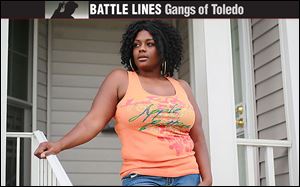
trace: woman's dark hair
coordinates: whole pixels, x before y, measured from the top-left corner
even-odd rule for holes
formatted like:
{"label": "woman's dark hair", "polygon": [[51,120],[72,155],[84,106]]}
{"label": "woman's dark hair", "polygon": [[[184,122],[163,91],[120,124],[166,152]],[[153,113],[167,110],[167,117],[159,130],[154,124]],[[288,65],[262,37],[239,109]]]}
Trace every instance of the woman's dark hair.
{"label": "woman's dark hair", "polygon": [[[129,70],[134,71],[130,65],[130,60],[133,59],[133,49],[134,41],[137,35],[140,31],[145,30],[151,34],[153,38],[160,57],[160,60],[163,64],[165,60],[167,65],[166,71],[166,75],[172,76],[175,69],[178,71],[181,64],[182,56],[182,41],[181,37],[179,33],[175,28],[170,25],[159,20],[144,20],[142,21],[138,21],[129,25],[125,33],[123,34],[121,44],[122,44],[120,49],[122,64]],[[138,69],[133,62],[132,65],[135,70]]]}

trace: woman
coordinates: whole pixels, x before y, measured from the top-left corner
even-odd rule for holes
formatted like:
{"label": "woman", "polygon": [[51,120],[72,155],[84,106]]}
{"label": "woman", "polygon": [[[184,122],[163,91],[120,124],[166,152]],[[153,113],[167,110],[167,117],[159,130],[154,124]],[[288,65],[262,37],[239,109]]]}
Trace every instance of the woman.
{"label": "woman", "polygon": [[182,185],[186,186],[205,185],[212,185],[212,178],[208,153],[201,124],[201,114],[188,84],[184,81],[171,78],[175,69],[178,71],[182,57],[182,42],[178,31],[169,25],[157,20],[152,21],[137,21],[129,26],[123,36],[121,50],[122,63],[128,70],[117,69],[112,71],[103,82],[93,102],[91,109],[83,119],[67,134],[57,142],[44,143],[40,144],[35,153],[36,157],[43,158],[50,154],[57,154],[63,150],[77,146],[91,140],[102,130],[113,116],[116,120],[115,129],[122,143],[122,155],[123,163],[120,175],[124,186],[139,185]]}

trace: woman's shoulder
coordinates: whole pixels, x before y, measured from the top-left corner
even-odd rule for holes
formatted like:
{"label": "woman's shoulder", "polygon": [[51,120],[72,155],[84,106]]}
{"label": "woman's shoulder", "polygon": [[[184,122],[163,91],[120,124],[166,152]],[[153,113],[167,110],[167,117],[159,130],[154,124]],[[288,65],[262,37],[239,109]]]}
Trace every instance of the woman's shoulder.
{"label": "woman's shoulder", "polygon": [[111,71],[111,72],[105,76],[105,80],[104,81],[109,84],[111,84],[111,86],[116,85],[114,86],[119,87],[120,84],[122,84],[126,83],[128,78],[127,71],[121,68],[116,68],[112,70]]}
{"label": "woman's shoulder", "polygon": [[109,78],[112,82],[112,84],[115,84],[118,91],[118,96],[119,100],[123,98],[126,92],[128,85],[128,72],[125,70],[121,68],[116,68],[111,71],[111,72],[108,76],[108,80]]}
{"label": "woman's shoulder", "polygon": [[108,78],[109,77],[116,79],[120,79],[120,80],[127,77],[128,75],[127,71],[125,69],[119,68],[115,68],[108,74]]}
{"label": "woman's shoulder", "polygon": [[119,68],[114,68],[111,72],[111,74],[119,75],[123,76],[121,75],[127,74],[127,70],[126,70],[122,68],[121,68],[117,67]]}

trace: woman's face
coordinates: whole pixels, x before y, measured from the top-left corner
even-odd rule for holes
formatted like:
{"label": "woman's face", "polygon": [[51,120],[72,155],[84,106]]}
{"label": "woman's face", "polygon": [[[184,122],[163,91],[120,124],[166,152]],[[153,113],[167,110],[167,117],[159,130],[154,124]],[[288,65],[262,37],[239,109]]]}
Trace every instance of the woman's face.
{"label": "woman's face", "polygon": [[141,30],[137,35],[134,41],[133,48],[133,53],[134,61],[139,70],[150,71],[151,71],[156,68],[160,70],[159,55],[156,46],[155,41],[154,41],[152,36],[148,31],[144,30]]}

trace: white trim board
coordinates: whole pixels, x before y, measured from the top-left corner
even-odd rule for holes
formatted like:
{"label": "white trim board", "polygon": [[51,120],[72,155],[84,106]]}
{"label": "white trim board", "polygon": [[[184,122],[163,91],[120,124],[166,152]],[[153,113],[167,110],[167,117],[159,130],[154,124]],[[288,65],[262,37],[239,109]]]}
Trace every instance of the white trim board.
{"label": "white trim board", "polygon": [[32,98],[32,131],[36,131],[37,129],[37,77],[38,69],[37,65],[38,61],[38,19],[34,19],[33,24],[33,57],[32,76]]}
{"label": "white trim board", "polygon": [[[246,117],[245,134],[245,138],[255,139],[257,138],[256,123],[256,116],[255,118],[256,111],[254,83],[254,79],[252,71],[253,69],[252,44],[251,35],[251,20],[247,19],[238,19],[239,39],[239,43],[241,68],[243,72],[241,75],[244,76],[242,84],[244,101],[246,102]],[[256,149],[251,149],[247,147],[246,150],[246,183],[251,186],[255,185],[259,185],[258,176],[259,172],[258,161],[258,153]]]}
{"label": "white trim board", "polygon": [[47,29],[48,29],[48,33],[47,40],[48,40],[47,53],[48,58],[47,59],[47,139],[51,141],[51,76],[52,70],[51,72],[52,50],[52,21],[50,20],[48,20]]}
{"label": "white trim board", "polygon": [[235,111],[234,96],[231,40],[230,19],[193,19],[189,21],[189,33],[191,50],[190,52],[192,56],[191,61],[191,66],[192,85],[197,102],[202,113],[203,122],[203,126],[208,126],[209,139],[211,163],[213,178],[213,185],[239,185],[237,149],[235,122]]}
{"label": "white trim board", "polygon": [[288,140],[292,142],[292,146],[289,152],[289,175],[290,185],[299,185],[299,19],[279,19],[280,51],[281,49],[281,62],[283,82],[284,94],[285,112],[287,128],[287,136]]}
{"label": "white trim board", "polygon": [[7,105],[7,85],[8,65],[8,48],[9,20],[7,19],[1,19],[1,186],[5,186],[6,182],[6,131]]}

